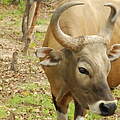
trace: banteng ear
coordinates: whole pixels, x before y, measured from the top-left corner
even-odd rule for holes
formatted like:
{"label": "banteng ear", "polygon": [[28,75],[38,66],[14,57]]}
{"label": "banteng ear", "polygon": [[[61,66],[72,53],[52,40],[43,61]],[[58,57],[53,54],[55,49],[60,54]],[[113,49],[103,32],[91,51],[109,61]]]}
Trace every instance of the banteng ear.
{"label": "banteng ear", "polygon": [[119,57],[120,59],[120,44],[116,44],[112,45],[112,46],[109,52],[108,56],[110,60],[110,61],[114,61],[118,59]]}
{"label": "banteng ear", "polygon": [[44,47],[37,49],[35,53],[38,58],[42,58],[41,62],[40,63],[41,65],[46,66],[54,66],[58,64],[59,64],[62,59],[62,53],[61,55],[62,52],[61,51],[57,51],[51,48],[47,47]]}

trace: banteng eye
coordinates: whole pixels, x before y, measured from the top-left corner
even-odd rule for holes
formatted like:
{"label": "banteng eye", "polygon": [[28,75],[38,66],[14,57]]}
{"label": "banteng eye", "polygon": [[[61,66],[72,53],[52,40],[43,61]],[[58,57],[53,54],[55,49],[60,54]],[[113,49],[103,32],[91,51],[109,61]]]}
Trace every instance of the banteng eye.
{"label": "banteng eye", "polygon": [[85,68],[81,67],[79,67],[79,72],[83,74],[89,75],[89,73]]}

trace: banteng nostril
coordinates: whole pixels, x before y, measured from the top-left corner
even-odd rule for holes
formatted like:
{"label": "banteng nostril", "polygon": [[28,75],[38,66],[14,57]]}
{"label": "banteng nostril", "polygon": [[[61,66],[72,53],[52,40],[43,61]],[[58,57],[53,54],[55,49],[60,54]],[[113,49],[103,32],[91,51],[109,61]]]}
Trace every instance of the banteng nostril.
{"label": "banteng nostril", "polygon": [[101,103],[99,107],[100,107],[100,112],[101,110],[102,115],[108,115],[109,111],[109,107],[106,103],[106,105],[103,103]]}
{"label": "banteng nostril", "polygon": [[100,114],[104,116],[113,115],[117,107],[115,103],[111,103],[105,104],[106,103],[101,103],[99,106],[101,112],[102,113]]}

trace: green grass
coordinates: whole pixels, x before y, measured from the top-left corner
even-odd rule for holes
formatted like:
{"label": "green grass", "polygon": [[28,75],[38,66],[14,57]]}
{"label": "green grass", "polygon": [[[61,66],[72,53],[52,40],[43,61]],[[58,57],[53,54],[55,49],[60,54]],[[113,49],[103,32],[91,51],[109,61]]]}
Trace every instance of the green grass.
{"label": "green grass", "polygon": [[[13,0],[0,0],[1,5],[2,4],[9,5],[11,4]],[[18,5],[21,10],[24,8],[25,1],[24,0],[20,0],[20,3]]]}
{"label": "green grass", "polygon": [[[18,16],[23,14],[25,7],[25,1],[23,0],[21,0],[17,7],[16,8],[18,9],[13,9],[9,10],[2,14],[2,12],[1,12],[0,16],[1,14],[5,16],[12,15],[14,15],[14,17]],[[9,9],[9,7],[11,2],[11,0],[5,0],[1,1],[1,3],[7,5]],[[13,8],[12,6],[11,8]]]}
{"label": "green grass", "polygon": [[45,40],[44,39],[45,33],[42,33],[36,32],[35,35],[36,40],[41,41]]}
{"label": "green grass", "polygon": [[91,112],[89,112],[87,116],[87,120],[100,120],[100,118],[103,118],[99,115],[97,115]]}
{"label": "green grass", "polygon": [[0,15],[0,20],[3,20],[4,19],[4,15]]}
{"label": "green grass", "polygon": [[38,45],[34,42],[31,42],[29,46],[29,48],[33,48],[37,46]]}
{"label": "green grass", "polygon": [[[48,86],[42,86],[42,87],[35,83],[27,83],[20,86],[19,87],[20,92],[17,93],[7,100],[7,103],[5,105],[7,109],[3,108],[5,107],[1,108],[0,109],[0,118],[6,118],[8,114],[7,111],[8,108],[12,110],[16,116],[16,120],[20,120],[20,117],[25,114],[26,116],[27,114],[27,120],[36,120],[34,119],[43,120],[48,119],[54,120],[56,119],[56,115],[54,106],[52,102],[50,94],[47,94],[47,92]],[[88,111],[88,114],[86,120],[101,120],[102,118],[101,116],[91,113],[93,112]],[[74,109],[74,105],[72,101],[69,106],[68,114],[69,118],[69,120],[73,120]],[[118,95],[119,93],[119,91],[115,90],[114,93]],[[107,120],[114,120],[109,118],[108,118]],[[120,106],[120,102],[118,102],[119,107]],[[42,91],[43,88],[44,92],[40,92]]]}
{"label": "green grass", "polygon": [[[27,114],[28,116],[28,120],[39,119],[39,120],[43,119],[43,120],[48,118],[48,119],[50,118],[55,119],[56,115],[55,117],[54,107],[51,100],[51,96],[48,95],[44,93],[38,93],[34,91],[38,91],[40,87],[36,84],[28,83],[29,84],[25,84],[21,86],[20,85],[21,90],[24,90],[20,93],[18,93],[14,95],[14,96],[9,99],[8,100],[6,105],[8,109],[9,108],[10,108],[14,110],[13,112],[15,113],[18,118],[18,120],[19,120],[20,116],[23,114]],[[44,85],[43,87],[45,87]]]}
{"label": "green grass", "polygon": [[1,108],[0,106],[0,120],[2,118],[6,118],[7,116],[7,112],[5,108]]}
{"label": "green grass", "polygon": [[43,18],[40,18],[37,22],[38,26],[39,25],[43,24],[42,25],[48,24],[49,20],[48,22],[48,17],[47,19]]}
{"label": "green grass", "polygon": [[74,108],[75,110],[74,105],[72,101],[69,106],[68,113],[68,118],[71,120],[73,120],[74,116],[73,117],[74,113]]}
{"label": "green grass", "polygon": [[33,83],[27,84],[28,83],[24,84],[21,86],[22,89],[27,90],[34,90],[39,89],[39,88],[38,84]]}
{"label": "green grass", "polygon": [[7,5],[11,3],[12,0],[1,0],[0,3],[3,4],[7,4]]}

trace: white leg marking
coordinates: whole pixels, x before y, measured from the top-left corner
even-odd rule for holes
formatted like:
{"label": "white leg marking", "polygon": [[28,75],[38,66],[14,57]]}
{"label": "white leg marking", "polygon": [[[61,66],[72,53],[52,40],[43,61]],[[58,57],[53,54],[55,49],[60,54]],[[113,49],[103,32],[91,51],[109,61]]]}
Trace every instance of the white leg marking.
{"label": "white leg marking", "polygon": [[77,116],[76,120],[85,120],[84,117],[78,116]]}
{"label": "white leg marking", "polygon": [[57,111],[57,120],[68,120],[68,118],[67,114],[64,114]]}

